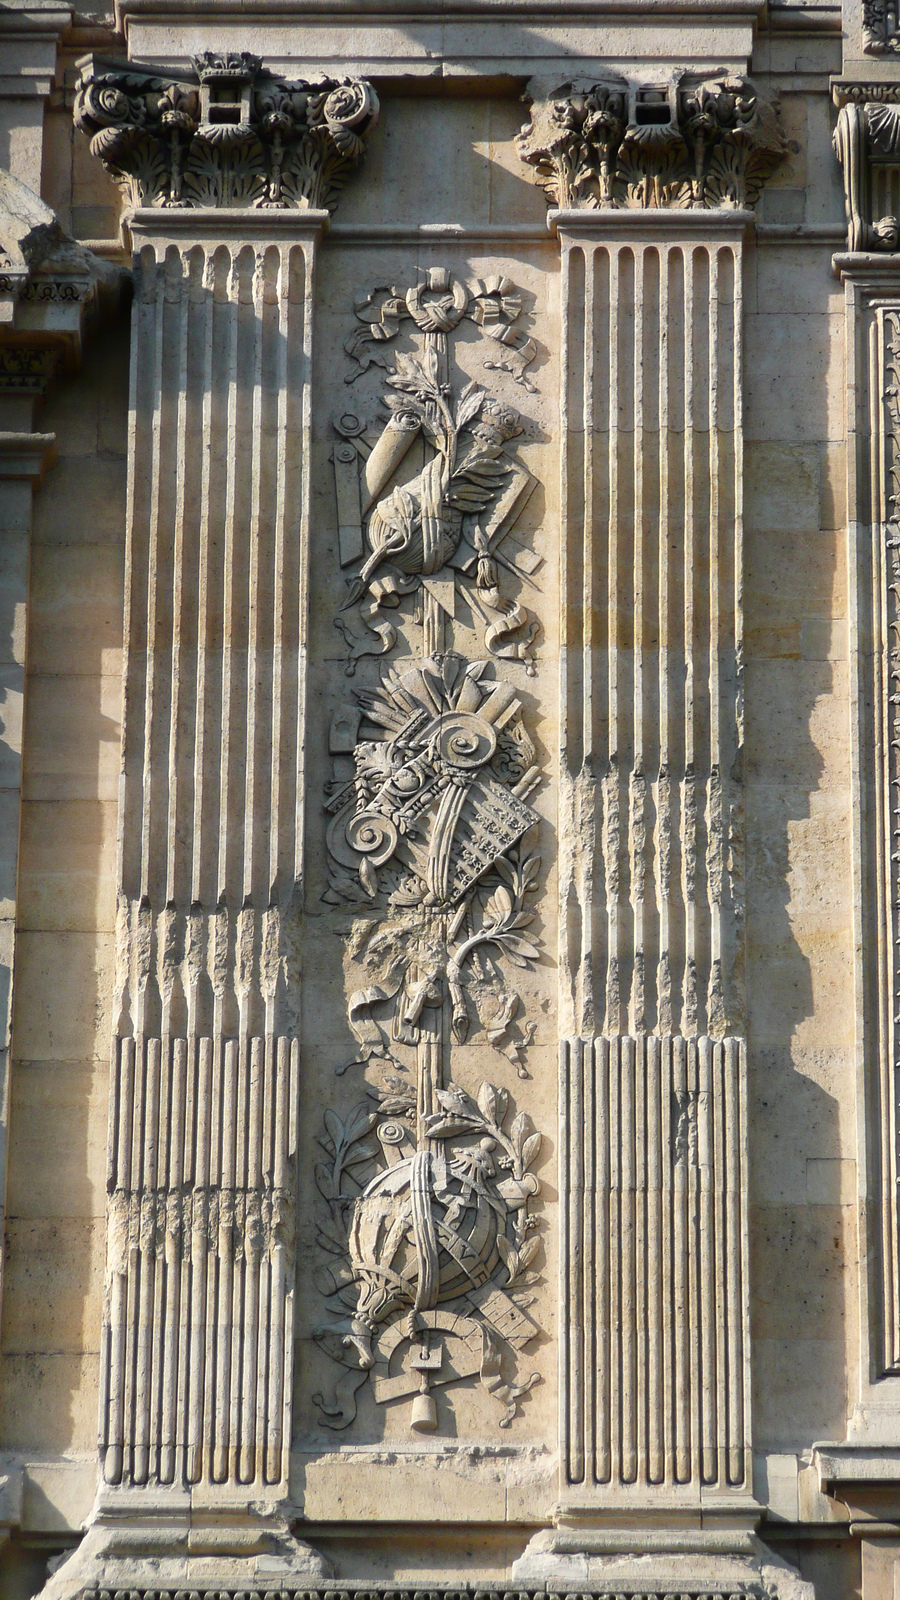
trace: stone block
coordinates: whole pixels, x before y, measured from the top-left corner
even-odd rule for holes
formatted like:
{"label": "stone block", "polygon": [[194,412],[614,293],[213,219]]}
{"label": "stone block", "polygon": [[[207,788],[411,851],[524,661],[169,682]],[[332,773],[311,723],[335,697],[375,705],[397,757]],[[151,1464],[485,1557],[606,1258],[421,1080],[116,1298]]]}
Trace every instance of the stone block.
{"label": "stone block", "polygon": [[25,1525],[37,1533],[79,1533],[93,1506],[96,1495],[96,1465],[93,1451],[84,1451],[81,1459],[74,1457],[40,1460],[31,1459],[25,1471],[24,1504]]}
{"label": "stone block", "polygon": [[95,1445],[98,1398],[98,1357],[89,1354],[44,1353],[0,1356],[0,1447],[6,1450],[43,1452],[59,1458],[71,1451],[88,1450]]}
{"label": "stone block", "polygon": [[3,1354],[20,1355],[43,1351],[62,1353],[95,1351],[98,1346],[97,1332],[101,1320],[106,1243],[104,1218],[80,1219],[68,1215],[33,1221],[7,1219],[4,1255],[4,1301],[2,1343]]}
{"label": "stone block", "polygon": [[105,544],[124,553],[125,525],[125,464],[119,455],[88,453],[62,457],[48,475],[35,503],[34,534],[35,548],[45,544],[55,547],[74,544],[90,546]]}
{"label": "stone block", "polygon": [[[840,530],[842,534],[846,527],[847,513],[846,445],[842,441],[834,442],[823,442],[820,446],[821,527]],[[843,540],[840,548],[843,552]]]}
{"label": "stone block", "polygon": [[845,707],[847,678],[846,663],[818,661],[748,661],[745,672],[747,720],[747,775],[748,782],[796,786],[807,784],[812,791],[831,784],[845,788],[849,780],[849,730]]}
{"label": "stone block", "polygon": [[[95,930],[113,933],[115,918],[115,875],[117,820],[116,807],[113,801],[30,801],[23,807],[18,911],[19,927],[28,931],[87,932]],[[4,800],[0,791],[0,812]]]}
{"label": "stone block", "polygon": [[843,1339],[795,1338],[785,1339],[755,1339],[753,1345],[754,1435],[759,1448],[780,1452],[801,1451],[808,1438],[830,1437],[841,1432],[846,1412],[847,1392],[846,1358]]}
{"label": "stone block", "polygon": [[11,1074],[11,1121],[17,1128],[9,1162],[7,1205],[10,1217],[30,1220],[51,1218],[98,1219],[106,1214],[106,1108],[108,1101],[108,1066],[105,1062],[84,1064],[74,1062],[40,1063],[14,1061]]}
{"label": "stone block", "polygon": [[793,313],[761,311],[745,318],[747,375],[745,424],[747,439],[813,442],[843,438],[846,397],[843,338],[844,316],[815,313]]}
{"label": "stone block", "polygon": [[111,1035],[111,997],[109,986],[112,969],[113,940],[110,934],[37,930],[21,932],[17,942],[17,990],[14,1022],[15,1050],[20,1059],[35,1061],[64,1061],[106,1059]]}
{"label": "stone block", "polygon": [[829,1207],[839,1206],[845,1207],[854,1206],[857,1197],[856,1163],[853,1159],[815,1156],[807,1158],[806,1168],[807,1182],[807,1197],[810,1205]]}
{"label": "stone block", "polygon": [[31,646],[29,670],[38,676],[89,675],[96,672],[111,676],[121,669],[124,568],[124,543],[111,541],[107,544],[36,545],[33,556],[30,607]]}
{"label": "stone block", "polygon": [[[85,676],[79,677],[32,677],[29,681],[28,714],[28,758],[23,780],[25,799],[40,801],[115,800],[118,790],[122,688],[119,676]],[[0,743],[0,772],[2,768],[2,747]]]}
{"label": "stone block", "polygon": [[[750,1207],[750,1250],[754,1287],[751,1308],[751,1323],[754,1340],[803,1340],[813,1327],[818,1338],[840,1344],[843,1337],[844,1293],[845,1216],[840,1205],[813,1204]],[[792,1293],[784,1296],[781,1286],[787,1281],[793,1285]]]}
{"label": "stone block", "polygon": [[[819,486],[819,445],[756,439],[747,441],[744,463],[745,523],[747,533],[815,532],[820,525]],[[753,545],[748,538],[748,554]]]}

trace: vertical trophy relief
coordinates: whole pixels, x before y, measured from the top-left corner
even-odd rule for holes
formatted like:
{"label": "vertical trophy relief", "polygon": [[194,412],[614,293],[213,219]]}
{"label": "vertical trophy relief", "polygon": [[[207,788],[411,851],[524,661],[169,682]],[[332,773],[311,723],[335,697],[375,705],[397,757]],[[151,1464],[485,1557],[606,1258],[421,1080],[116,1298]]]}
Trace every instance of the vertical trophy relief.
{"label": "vertical trophy relief", "polygon": [[[335,1063],[335,1103],[325,1109],[316,1155],[318,1282],[327,1310],[314,1337],[343,1372],[313,1401],[326,1428],[350,1428],[366,1383],[377,1408],[404,1403],[410,1429],[427,1434],[443,1428],[436,1392],[473,1378],[495,1403],[484,1414],[485,1425],[509,1428],[538,1378],[522,1354],[541,1331],[530,1312],[541,1257],[536,1173],[542,1140],[525,1107],[485,1074],[485,1057],[496,1051],[501,1072],[529,1081],[526,1057],[537,1026],[513,980],[540,961],[537,907],[541,867],[539,814],[530,802],[545,780],[523,691],[502,674],[511,662],[518,684],[535,675],[539,559],[516,534],[516,524],[538,481],[515,455],[526,426],[517,408],[475,378],[457,375],[452,342],[466,322],[482,336],[474,347],[486,370],[505,370],[524,392],[535,392],[527,371],[537,349],[521,327],[522,296],[503,275],[467,285],[442,268],[431,268],[412,287],[369,290],[357,297],[347,385],[379,369],[379,416],[369,422],[349,408],[336,418],[333,457],[340,560],[348,585],[336,623],[346,646],[346,673],[354,680],[363,657],[399,657],[369,665],[334,712],[328,744],[334,772],[326,787],[327,906],[347,911],[341,925],[347,1025],[359,1052]],[[404,330],[412,348],[384,351]],[[347,1074],[363,1079],[363,1094],[351,1095]],[[460,648],[475,632],[477,659]]]}

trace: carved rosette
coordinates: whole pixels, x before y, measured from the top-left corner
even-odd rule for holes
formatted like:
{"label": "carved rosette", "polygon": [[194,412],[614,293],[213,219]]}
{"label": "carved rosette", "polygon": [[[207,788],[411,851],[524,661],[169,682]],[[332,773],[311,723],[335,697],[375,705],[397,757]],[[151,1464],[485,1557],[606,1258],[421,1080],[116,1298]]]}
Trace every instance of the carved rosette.
{"label": "carved rosette", "polygon": [[593,83],[566,83],[549,91],[535,84],[529,93],[531,120],[518,136],[521,159],[534,168],[551,206],[559,208],[754,208],[765,183],[788,151],[775,106],[764,99],[749,79],[722,74],[697,81],[685,76],[675,85],[636,88],[614,75]]}
{"label": "carved rosette", "polygon": [[267,71],[258,58],[248,53],[206,53],[193,58],[193,73],[180,81],[134,69],[114,73],[85,68],[76,95],[74,121],[90,137],[91,149],[125,191],[133,206],[333,208],[343,185],[364,152],[368,136],[378,119],[379,104],[372,86],[360,79],[283,80]]}

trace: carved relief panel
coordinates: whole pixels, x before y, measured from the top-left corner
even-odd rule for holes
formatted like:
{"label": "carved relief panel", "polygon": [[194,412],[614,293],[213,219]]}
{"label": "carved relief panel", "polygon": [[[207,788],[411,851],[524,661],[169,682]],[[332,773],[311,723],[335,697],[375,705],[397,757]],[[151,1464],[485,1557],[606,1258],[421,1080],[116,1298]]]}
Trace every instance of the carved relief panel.
{"label": "carved relief panel", "polygon": [[360,1440],[474,1437],[527,1441],[552,1435],[551,1295],[543,1176],[555,1122],[552,936],[544,905],[553,771],[541,733],[554,687],[554,555],[544,488],[553,421],[541,390],[542,350],[532,335],[534,300],[518,275],[435,258],[416,270],[393,257],[378,285],[355,290],[351,266],[335,273],[348,293],[332,297],[344,360],[323,373],[317,440],[320,596],[312,621],[316,684],[328,713],[324,792],[308,797],[316,870],[308,906],[317,959],[306,968],[319,1041],[315,1113],[306,1125],[309,1222],[300,1226],[300,1256],[315,1282],[300,1370],[299,1416],[304,1439]]}

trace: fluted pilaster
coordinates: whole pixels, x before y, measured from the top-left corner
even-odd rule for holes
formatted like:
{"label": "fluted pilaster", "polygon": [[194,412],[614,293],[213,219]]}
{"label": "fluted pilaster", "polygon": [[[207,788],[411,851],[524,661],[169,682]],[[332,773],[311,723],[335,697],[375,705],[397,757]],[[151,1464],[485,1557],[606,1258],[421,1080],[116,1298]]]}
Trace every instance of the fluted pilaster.
{"label": "fluted pilaster", "polygon": [[104,1342],[101,1448],[108,1483],[282,1484],[286,1481],[292,1344],[298,905],[302,875],[303,649],[307,584],[309,380],[312,276],[321,213],[235,217],[137,213],[127,552],[125,723],[121,793],[116,1037],[111,1095],[109,1284]]}
{"label": "fluted pilaster", "polygon": [[562,1011],[577,1038],[563,1043],[560,1090],[565,1220],[562,1254],[561,1449],[564,1508],[682,1503],[697,1510],[702,1496],[750,1498],[743,960],[741,271],[745,212],[558,212],[551,219],[561,240],[563,284],[562,501],[564,507],[561,815]]}

